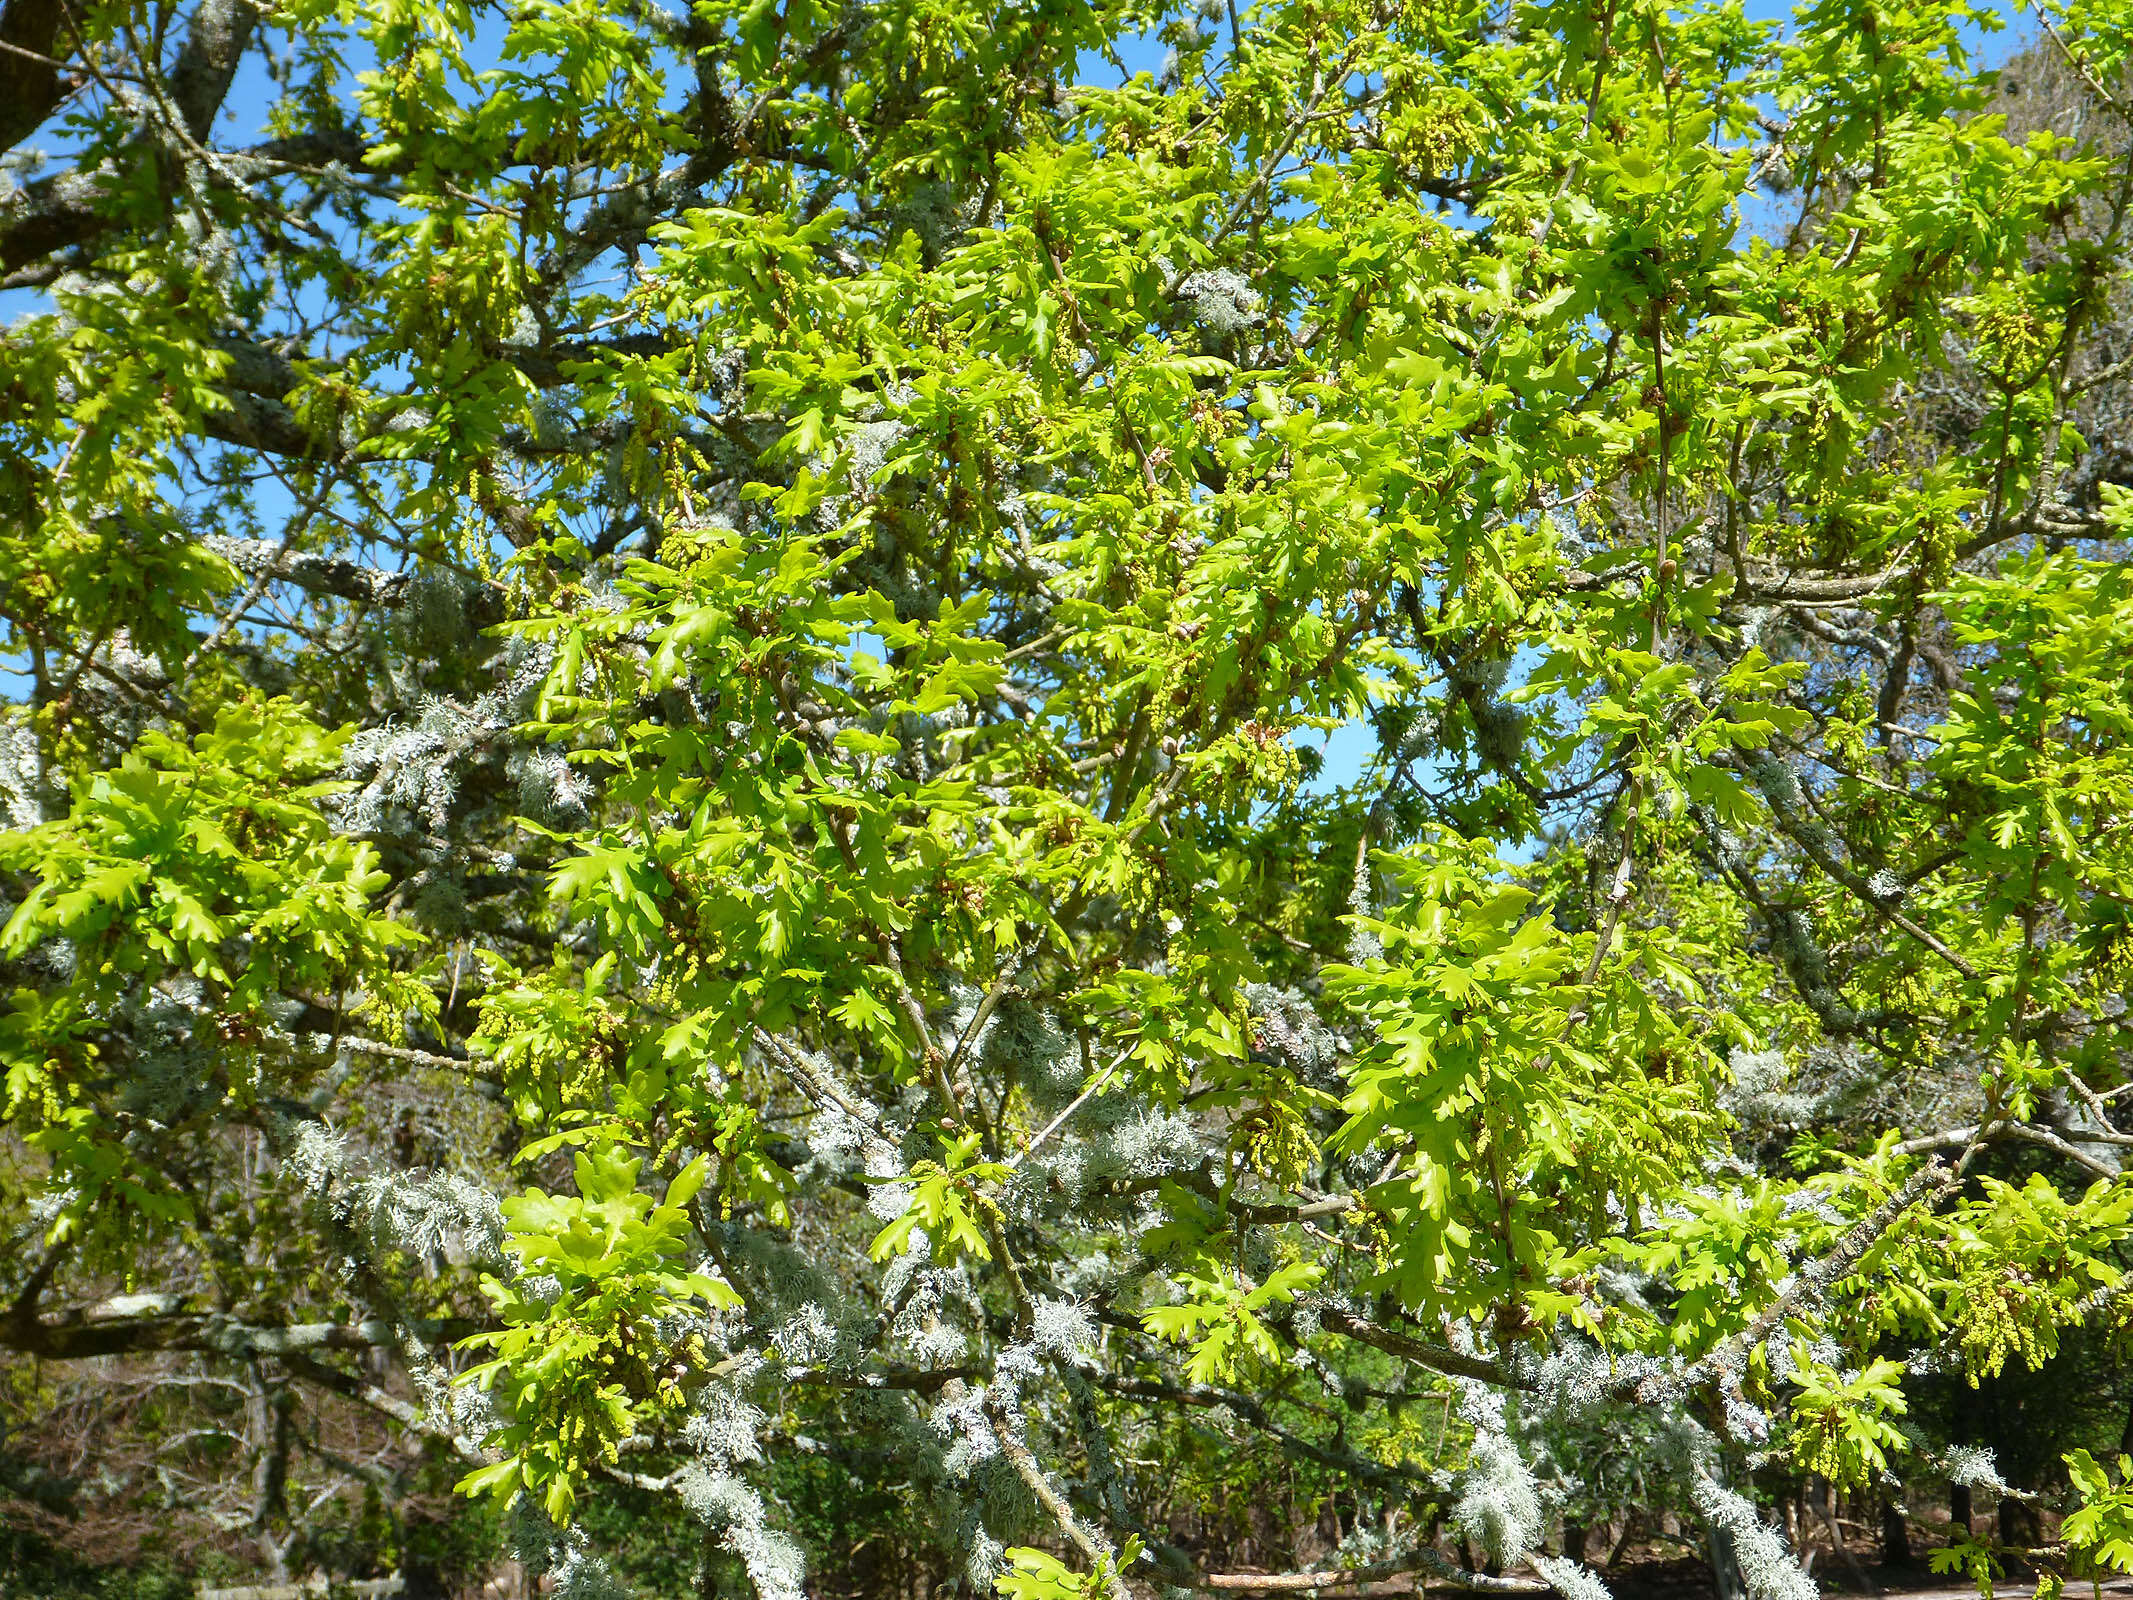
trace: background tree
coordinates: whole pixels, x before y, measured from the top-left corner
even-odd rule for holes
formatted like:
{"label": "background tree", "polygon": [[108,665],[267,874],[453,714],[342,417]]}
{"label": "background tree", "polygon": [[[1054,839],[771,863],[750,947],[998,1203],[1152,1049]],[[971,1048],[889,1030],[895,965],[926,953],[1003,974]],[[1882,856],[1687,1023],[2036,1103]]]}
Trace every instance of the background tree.
{"label": "background tree", "polygon": [[[959,1588],[1023,1597],[1431,1583],[1595,1597],[1600,1580],[1548,1546],[1556,1517],[1686,1514],[1728,1595],[1811,1591],[1764,1502],[1912,1479],[2004,1486],[1949,1394],[2113,1337],[2126,1307],[2129,677],[2126,12],[2113,0],[2039,13],[2036,114],[1966,57],[1980,12],[1833,0],[1776,27],[1729,6],[1388,4],[734,3],[8,5],[0,15],[9,139],[58,143],[0,202],[0,280],[19,299],[0,374],[0,607],[22,690],[5,723],[6,1010],[8,1491],[23,1517],[128,1516],[268,1573],[398,1564],[434,1587],[514,1551],[568,1592]],[[2058,1568],[2133,1559],[2122,1480],[2057,1454],[2007,1463],[2015,1490],[2079,1490]],[[2064,1444],[2113,1445],[2109,1413],[2067,1400]],[[1320,736],[1366,726],[1373,753],[1328,771]],[[1106,71],[1129,39],[1172,51],[1157,75]]]}

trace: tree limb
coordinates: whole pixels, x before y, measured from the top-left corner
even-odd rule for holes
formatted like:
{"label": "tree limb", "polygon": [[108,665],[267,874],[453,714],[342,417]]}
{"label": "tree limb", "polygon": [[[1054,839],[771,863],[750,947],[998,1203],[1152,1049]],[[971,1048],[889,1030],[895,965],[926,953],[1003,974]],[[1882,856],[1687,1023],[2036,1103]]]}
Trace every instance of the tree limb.
{"label": "tree limb", "polygon": [[1502,1388],[1529,1389],[1533,1386],[1499,1363],[1482,1357],[1463,1354],[1447,1347],[1418,1340],[1335,1307],[1320,1310],[1321,1327],[1409,1361],[1449,1375],[1471,1379]]}
{"label": "tree limb", "polygon": [[1091,1381],[1110,1392],[1131,1397],[1228,1410],[1244,1421],[1275,1439],[1287,1451],[1342,1473],[1389,1488],[1408,1489],[1421,1473],[1380,1463],[1347,1448],[1318,1445],[1275,1422],[1257,1402],[1241,1394],[1200,1385],[1091,1373]]}
{"label": "tree limb", "polygon": [[2055,1132],[2027,1123],[2004,1119],[1988,1125],[1974,1125],[1910,1139],[1898,1145],[1897,1149],[1907,1154],[1918,1154],[1938,1149],[1966,1148],[1975,1143],[1990,1143],[2005,1139],[2034,1144],[2049,1149],[2100,1178],[2114,1180],[2122,1175],[2120,1170],[2081,1150],[2073,1143]]}
{"label": "tree limb", "polygon": [[61,76],[61,55],[69,49],[60,32],[65,9],[62,0],[9,0],[0,12],[0,61],[0,149],[10,149],[36,130],[59,104],[67,87]]}
{"label": "tree limb", "polygon": [[377,1385],[300,1354],[285,1352],[278,1358],[290,1373],[390,1418],[413,1433],[447,1443],[462,1459],[479,1464],[489,1459],[477,1443],[431,1421],[420,1407],[390,1394]]}
{"label": "tree limb", "polygon": [[[355,1350],[398,1346],[396,1326],[381,1319],[352,1324],[319,1323],[278,1326],[246,1323],[221,1314],[153,1311],[146,1315],[132,1314],[138,1300],[159,1301],[168,1297],[129,1297],[87,1310],[80,1320],[55,1322],[26,1318],[0,1323],[0,1348],[53,1360],[75,1360],[114,1355],[159,1352],[201,1352],[241,1359],[332,1349]],[[413,1323],[413,1332],[428,1342],[450,1342],[478,1330],[481,1324],[466,1318]]]}
{"label": "tree limb", "polygon": [[1474,1593],[1531,1595],[1551,1593],[1551,1586],[1543,1580],[1490,1575],[1468,1571],[1431,1550],[1419,1550],[1397,1559],[1348,1570],[1270,1574],[1238,1573],[1208,1574],[1201,1585],[1210,1591],[1273,1593],[1309,1593],[1334,1591],[1344,1598],[1351,1593],[1404,1593],[1409,1586],[1364,1587],[1381,1584],[1382,1580],[1421,1579],[1457,1590]]}

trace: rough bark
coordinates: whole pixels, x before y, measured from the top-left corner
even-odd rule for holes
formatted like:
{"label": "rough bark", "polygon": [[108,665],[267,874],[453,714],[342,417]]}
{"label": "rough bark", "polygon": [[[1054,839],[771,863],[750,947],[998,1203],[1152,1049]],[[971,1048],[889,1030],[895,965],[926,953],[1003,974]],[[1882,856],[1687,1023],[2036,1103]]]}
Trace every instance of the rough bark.
{"label": "rough bark", "polygon": [[59,0],[9,0],[0,12],[0,51],[0,148],[11,148],[33,133],[59,105],[69,85],[57,63],[67,48],[62,32],[64,8]]}

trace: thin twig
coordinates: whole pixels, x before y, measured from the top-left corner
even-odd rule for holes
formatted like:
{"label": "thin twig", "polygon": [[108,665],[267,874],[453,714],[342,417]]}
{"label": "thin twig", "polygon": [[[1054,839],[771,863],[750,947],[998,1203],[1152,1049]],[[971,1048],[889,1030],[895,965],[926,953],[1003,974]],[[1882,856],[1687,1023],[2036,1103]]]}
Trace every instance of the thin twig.
{"label": "thin twig", "polygon": [[1130,1060],[1133,1052],[1129,1049],[1118,1056],[1080,1094],[1034,1137],[1024,1149],[1008,1160],[1006,1164],[1011,1171],[1019,1168],[1023,1161],[1050,1138],[1081,1106],[1102,1089],[1112,1076]]}

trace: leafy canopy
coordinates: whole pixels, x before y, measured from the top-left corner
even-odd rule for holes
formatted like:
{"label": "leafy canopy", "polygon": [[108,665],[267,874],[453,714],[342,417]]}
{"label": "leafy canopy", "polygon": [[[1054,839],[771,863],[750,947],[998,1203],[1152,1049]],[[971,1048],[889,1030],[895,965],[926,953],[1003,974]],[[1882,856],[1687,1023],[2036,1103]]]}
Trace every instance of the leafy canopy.
{"label": "leafy canopy", "polygon": [[[539,1502],[543,1560],[590,1572],[578,1511],[610,1486],[678,1497],[765,1597],[804,1581],[779,1476],[832,1438],[837,1472],[896,1493],[912,1563],[1021,1600],[1201,1579],[1227,1556],[1154,1537],[1199,1466],[1192,1407],[1319,1486],[1453,1519],[1506,1563],[1536,1548],[1542,1507],[1602,1495],[1605,1449],[1642,1439],[1641,1484],[1695,1511],[1759,1597],[1800,1581],[1742,1487],[1935,1471],[1942,1444],[1905,1419],[1921,1373],[1988,1379],[2124,1317],[2133,1194],[2121,1172],[2133,962],[2132,645],[2126,0],[2046,6],[2040,55],[2078,115],[2011,113],[1968,52],[1998,17],[1966,6],[1817,0],[1780,25],[1716,0],[1287,0],[1189,11],[1143,0],[805,0],[96,4],[48,20],[23,0],[11,141],[53,128],[73,155],[0,200],[0,270],[23,297],[0,378],[0,625],[25,689],[1,729],[6,1220],[20,1244],[3,1344],[48,1359],[158,1351],[244,1368],[264,1418],[331,1403],[440,1454],[468,1495]],[[268,1485],[244,1513],[280,1566],[299,1560],[291,1473],[363,1493],[262,1422],[203,1497]],[[2121,1489],[2080,1455],[2069,1543],[2110,1564]],[[265,129],[227,140],[234,83],[265,97]],[[1110,70],[1129,38],[1170,49],[1161,72]],[[1445,1556],[1402,1545],[1387,1570],[1447,1573]]]}

